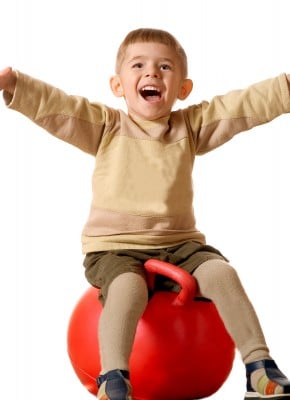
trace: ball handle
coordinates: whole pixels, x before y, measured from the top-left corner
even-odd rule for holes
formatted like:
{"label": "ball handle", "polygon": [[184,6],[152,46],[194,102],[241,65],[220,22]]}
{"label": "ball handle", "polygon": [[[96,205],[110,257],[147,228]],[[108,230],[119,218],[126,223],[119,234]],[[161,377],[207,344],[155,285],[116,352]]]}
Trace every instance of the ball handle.
{"label": "ball handle", "polygon": [[170,263],[154,259],[148,259],[144,264],[144,266],[148,275],[148,282],[150,287],[154,287],[154,280],[156,274],[160,274],[165,276],[175,281],[181,286],[181,290],[173,302],[173,305],[180,306],[185,305],[187,302],[192,301],[196,294],[197,290],[197,283],[195,278],[190,274],[186,271]]}

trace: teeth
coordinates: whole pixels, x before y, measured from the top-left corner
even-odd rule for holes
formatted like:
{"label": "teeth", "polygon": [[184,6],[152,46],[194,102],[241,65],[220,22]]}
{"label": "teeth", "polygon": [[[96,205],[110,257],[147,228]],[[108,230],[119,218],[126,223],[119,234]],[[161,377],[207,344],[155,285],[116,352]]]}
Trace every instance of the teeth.
{"label": "teeth", "polygon": [[155,91],[159,92],[161,91],[157,88],[153,86],[146,86],[142,88],[142,91],[146,91],[150,90],[151,91]]}

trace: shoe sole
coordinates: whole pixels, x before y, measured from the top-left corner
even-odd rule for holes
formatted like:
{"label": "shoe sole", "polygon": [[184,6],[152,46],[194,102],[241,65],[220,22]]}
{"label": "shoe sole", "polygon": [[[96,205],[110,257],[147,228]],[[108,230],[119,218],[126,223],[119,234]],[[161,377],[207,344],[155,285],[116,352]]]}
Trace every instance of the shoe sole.
{"label": "shoe sole", "polygon": [[244,400],[249,400],[247,399],[254,400],[265,399],[280,400],[284,400],[285,398],[289,398],[290,400],[290,393],[286,394],[282,394],[266,395],[259,394],[258,392],[247,392],[244,398]]}

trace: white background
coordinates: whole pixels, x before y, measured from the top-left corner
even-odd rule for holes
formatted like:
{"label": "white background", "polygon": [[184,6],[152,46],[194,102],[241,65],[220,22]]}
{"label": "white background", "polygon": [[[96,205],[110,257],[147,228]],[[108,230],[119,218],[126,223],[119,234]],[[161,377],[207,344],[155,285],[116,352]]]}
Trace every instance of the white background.
{"label": "white background", "polygon": [[[20,115],[9,110],[3,104],[0,108],[0,178],[1,186],[0,209],[1,261],[0,298],[0,398],[8,400],[50,400],[56,398],[83,400],[93,398],[79,382],[72,369],[66,351],[67,326],[73,307],[88,285],[83,275],[80,235],[90,204],[90,181],[94,162],[93,158],[66,144],[56,140]],[[166,29],[175,35],[188,53],[190,76],[195,82],[193,94],[178,108],[285,72],[290,72],[289,25],[290,6],[288,0],[266,0],[262,2],[250,0],[183,0],[173,1],[149,0],[142,2],[108,0],[104,1],[82,0],[12,0],[0,2],[0,69],[8,65],[60,87],[69,93],[81,95],[117,107],[124,107],[122,100],[113,98],[108,85],[109,78],[114,71],[115,53],[120,42],[129,30],[144,26]],[[289,324],[289,229],[290,219],[289,166],[290,116],[284,115],[271,123],[240,135],[220,149],[197,159],[194,175],[196,195],[195,205],[199,229],[206,233],[208,242],[220,249],[237,269],[258,313],[274,358],[285,373],[290,375]],[[238,354],[231,375],[219,392],[212,396],[213,400],[242,399],[245,388],[244,368]]]}

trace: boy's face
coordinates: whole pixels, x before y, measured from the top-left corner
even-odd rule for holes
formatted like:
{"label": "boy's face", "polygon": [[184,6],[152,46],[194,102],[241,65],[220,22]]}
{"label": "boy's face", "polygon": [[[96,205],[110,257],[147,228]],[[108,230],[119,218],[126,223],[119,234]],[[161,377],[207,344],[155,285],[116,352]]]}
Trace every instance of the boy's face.
{"label": "boy's face", "polygon": [[111,87],[115,96],[124,97],[128,108],[128,114],[138,119],[155,120],[169,115],[174,104],[177,99],[185,100],[192,88],[192,81],[183,77],[179,58],[174,50],[170,47],[163,44],[150,42],[139,42],[130,45],[127,47],[125,56],[121,66],[119,74],[111,78]]}

